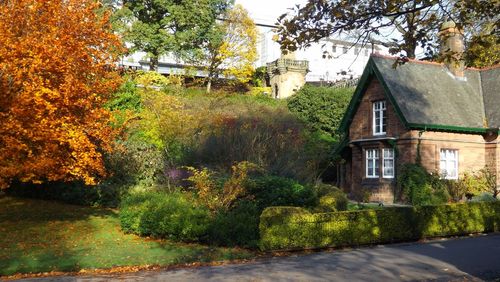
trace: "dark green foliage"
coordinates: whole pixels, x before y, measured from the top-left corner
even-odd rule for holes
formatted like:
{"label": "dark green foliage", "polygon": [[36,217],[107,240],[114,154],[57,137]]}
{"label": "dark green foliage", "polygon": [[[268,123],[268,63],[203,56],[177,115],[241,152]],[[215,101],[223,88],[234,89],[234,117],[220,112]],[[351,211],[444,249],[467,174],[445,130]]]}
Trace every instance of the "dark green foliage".
{"label": "dark green foliage", "polygon": [[249,192],[254,198],[259,207],[263,208],[271,206],[288,206],[311,207],[315,205],[317,197],[313,189],[309,186],[305,186],[292,179],[276,176],[264,176],[258,177],[249,180],[248,187]]}
{"label": "dark green foliage", "polygon": [[315,190],[318,197],[318,205],[314,209],[315,212],[326,212],[343,211],[347,210],[348,200],[346,195],[343,191],[336,187],[331,185],[321,183],[314,186],[314,190]]}
{"label": "dark green foliage", "polygon": [[40,199],[50,200],[54,200],[76,205],[96,206],[115,207],[119,205],[120,199],[123,193],[125,193],[125,188],[120,185],[113,182],[113,178],[94,186],[89,186],[77,181],[73,182],[49,182],[42,184],[15,183],[6,190],[7,194],[20,197]]}
{"label": "dark green foliage", "polygon": [[312,129],[328,135],[338,141],[339,137],[337,131],[343,116],[348,106],[354,91],[354,88],[341,88],[319,87],[307,85],[299,90],[297,94],[288,99],[288,108],[302,120],[306,122]]}
{"label": "dark green foliage", "polygon": [[120,220],[123,231],[139,234],[143,236],[150,236],[162,238],[168,238],[180,241],[197,241],[206,234],[210,223],[210,217],[208,209],[203,207],[197,206],[193,203],[193,199],[188,198],[186,194],[178,193],[146,192],[142,193],[135,193],[125,198],[122,202],[120,210]]}
{"label": "dark green foliage", "polygon": [[141,98],[139,94],[136,86],[133,80],[128,80],[123,84],[121,85],[117,92],[114,93],[112,98],[108,102],[105,106],[111,110],[118,110],[122,111],[125,110],[129,110],[137,112],[142,108]]}
{"label": "dark green foliage", "polygon": [[208,243],[213,244],[228,246],[256,247],[259,237],[258,225],[259,223],[259,217],[262,210],[258,208],[254,201],[241,201],[236,207],[228,211],[222,211],[217,214],[214,219],[209,230],[208,239]]}
{"label": "dark green foliage", "polygon": [[420,165],[416,164],[404,164],[400,169],[397,180],[397,193],[396,197],[414,205],[433,205],[447,203],[450,199],[448,192],[447,181],[440,179],[439,174],[431,174],[427,172],[427,170]]}
{"label": "dark green foliage", "polygon": [[302,208],[280,207],[272,207],[264,210],[260,219],[260,247],[264,250],[308,248],[315,248],[384,243],[398,241],[405,241],[438,236],[453,236],[484,232],[498,231],[500,227],[500,202],[483,202],[481,203],[471,203],[415,207],[394,207],[375,210],[368,210],[311,214]]}

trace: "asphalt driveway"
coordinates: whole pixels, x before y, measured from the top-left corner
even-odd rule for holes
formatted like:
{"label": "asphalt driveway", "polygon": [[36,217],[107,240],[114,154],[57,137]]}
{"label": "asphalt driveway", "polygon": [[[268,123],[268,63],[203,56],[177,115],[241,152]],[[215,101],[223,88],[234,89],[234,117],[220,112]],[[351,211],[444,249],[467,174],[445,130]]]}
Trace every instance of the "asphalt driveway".
{"label": "asphalt driveway", "polygon": [[307,255],[299,255],[258,260],[251,263],[183,269],[168,271],[147,271],[117,275],[85,276],[26,279],[22,281],[174,281],[420,281],[424,280],[453,281],[466,281],[496,280],[500,279],[500,234],[491,234],[471,237],[432,241],[424,243],[399,244],[320,252]]}

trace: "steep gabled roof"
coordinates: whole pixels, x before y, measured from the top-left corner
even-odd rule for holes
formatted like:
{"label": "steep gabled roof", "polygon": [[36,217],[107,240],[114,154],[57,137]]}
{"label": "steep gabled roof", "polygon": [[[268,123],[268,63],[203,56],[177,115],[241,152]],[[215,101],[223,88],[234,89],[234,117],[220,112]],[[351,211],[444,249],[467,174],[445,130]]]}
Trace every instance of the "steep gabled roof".
{"label": "steep gabled roof", "polygon": [[386,96],[393,105],[403,125],[410,129],[421,129],[477,133],[484,133],[489,128],[494,127],[498,129],[500,122],[500,83],[500,68],[494,68],[487,70],[465,70],[465,79],[458,79],[451,74],[443,64],[414,61],[410,61],[394,68],[395,58],[375,55],[371,57],[367,65],[346,113],[341,124],[341,130],[345,132],[350,124],[368,85],[373,78],[378,79],[383,87]]}

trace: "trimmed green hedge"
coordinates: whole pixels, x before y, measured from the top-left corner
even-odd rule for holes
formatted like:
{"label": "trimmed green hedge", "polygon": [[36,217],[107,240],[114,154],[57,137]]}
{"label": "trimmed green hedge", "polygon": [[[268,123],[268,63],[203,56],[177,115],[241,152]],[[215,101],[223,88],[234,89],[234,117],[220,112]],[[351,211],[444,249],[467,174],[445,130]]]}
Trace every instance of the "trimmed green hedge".
{"label": "trimmed green hedge", "polygon": [[271,207],[264,210],[260,219],[260,247],[264,250],[315,248],[382,243],[412,240],[428,237],[461,235],[474,233],[498,231],[500,227],[500,202],[471,203],[415,207],[391,207],[379,210],[367,210],[312,214],[301,208],[291,207]]}

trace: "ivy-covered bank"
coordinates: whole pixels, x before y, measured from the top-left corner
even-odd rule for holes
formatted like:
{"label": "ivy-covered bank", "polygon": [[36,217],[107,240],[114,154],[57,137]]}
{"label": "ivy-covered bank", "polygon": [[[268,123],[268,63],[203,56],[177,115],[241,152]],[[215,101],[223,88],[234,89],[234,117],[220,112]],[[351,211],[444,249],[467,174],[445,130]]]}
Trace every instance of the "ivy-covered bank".
{"label": "ivy-covered bank", "polygon": [[408,241],[431,237],[464,235],[466,234],[498,231],[500,227],[500,202],[477,202],[469,203],[414,207],[393,207],[376,210],[370,210],[350,211],[312,214],[304,209],[295,207],[271,207],[264,210],[260,219],[260,249],[265,250],[285,250],[309,248],[318,248]]}

